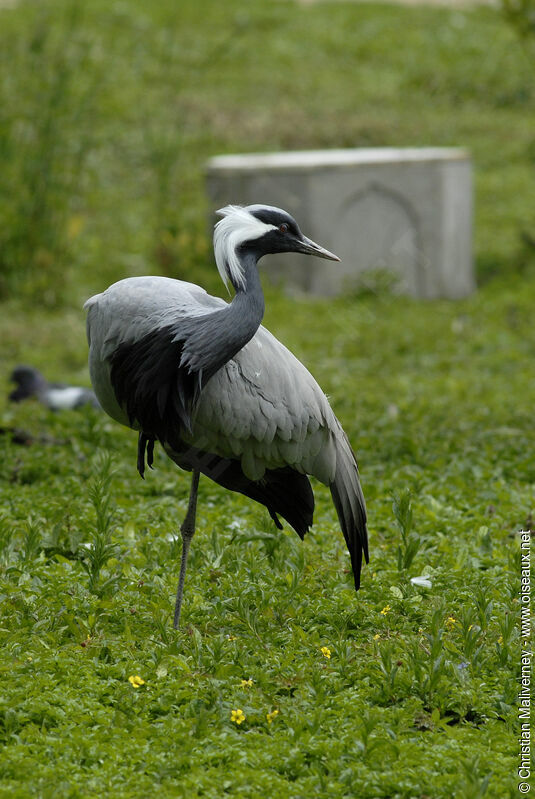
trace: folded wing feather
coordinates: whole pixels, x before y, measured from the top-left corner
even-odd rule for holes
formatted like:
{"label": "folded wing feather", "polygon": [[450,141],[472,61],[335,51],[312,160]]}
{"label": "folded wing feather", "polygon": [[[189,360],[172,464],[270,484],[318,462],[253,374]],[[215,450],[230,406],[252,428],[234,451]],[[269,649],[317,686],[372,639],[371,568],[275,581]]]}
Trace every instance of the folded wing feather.
{"label": "folded wing feather", "polygon": [[208,448],[216,446],[223,456],[241,456],[243,472],[251,479],[259,480],[265,469],[279,468],[288,465],[304,473],[312,474],[326,484],[335,479],[336,457],[332,440],[339,430],[339,426],[326,398],[314,378],[295,356],[264,328],[260,327],[257,333],[241,351],[212,377],[203,390],[194,420],[194,437],[202,436]]}

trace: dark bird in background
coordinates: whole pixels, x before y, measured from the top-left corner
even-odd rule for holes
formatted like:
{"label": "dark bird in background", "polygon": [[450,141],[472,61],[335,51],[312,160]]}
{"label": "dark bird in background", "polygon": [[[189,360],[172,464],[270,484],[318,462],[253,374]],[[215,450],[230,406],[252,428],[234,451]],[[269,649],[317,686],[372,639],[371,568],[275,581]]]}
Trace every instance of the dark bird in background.
{"label": "dark bird in background", "polygon": [[13,371],[10,377],[10,381],[16,384],[16,388],[9,394],[9,401],[18,402],[33,397],[50,409],[56,411],[68,409],[77,409],[86,405],[90,405],[96,408],[101,408],[93,390],[86,388],[66,385],[58,383],[49,383],[39,371],[33,367],[19,364]]}
{"label": "dark bird in background", "polygon": [[314,498],[307,474],[329,486],[350,555],[356,590],[359,586],[363,553],[368,563],[366,513],[356,460],[350,443],[319,385],[298,359],[261,325],[265,303],[256,262],[264,255],[279,252],[300,252],[335,261],[340,259],[303,235],[292,216],[280,209],[260,204],[246,207],[228,206],[218,212],[222,217],[214,229],[214,248],[217,267],[225,284],[231,283],[236,293],[230,303],[209,295],[197,285],[164,277],[141,277],[122,280],[87,301],[90,378],[103,409],[116,421],[139,431],[138,470],[143,477],[145,463],[152,465],[154,441],[158,440],[176,465],[192,473],[189,507],[181,529],[183,545],[174,619],[175,629],[179,623],[188,551],[194,534],[199,473],[266,506],[275,524],[281,529],[280,516],[286,520],[302,539],[313,522]]}

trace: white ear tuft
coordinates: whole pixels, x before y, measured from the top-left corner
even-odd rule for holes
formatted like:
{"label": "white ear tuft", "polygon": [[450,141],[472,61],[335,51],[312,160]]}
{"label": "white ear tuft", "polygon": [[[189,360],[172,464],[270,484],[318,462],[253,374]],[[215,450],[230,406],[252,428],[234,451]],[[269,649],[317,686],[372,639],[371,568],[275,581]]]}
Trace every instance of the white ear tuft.
{"label": "white ear tuft", "polygon": [[229,216],[231,214],[237,212],[243,208],[242,206],[232,205],[228,205],[224,207],[215,211],[216,215],[223,217]]}
{"label": "white ear tuft", "polygon": [[223,281],[228,290],[229,278],[236,289],[246,289],[246,284],[243,267],[237,252],[238,248],[245,243],[260,238],[270,230],[275,229],[274,225],[264,223],[242,206],[228,205],[215,212],[223,218],[215,224],[214,235],[214,250],[217,267]]}

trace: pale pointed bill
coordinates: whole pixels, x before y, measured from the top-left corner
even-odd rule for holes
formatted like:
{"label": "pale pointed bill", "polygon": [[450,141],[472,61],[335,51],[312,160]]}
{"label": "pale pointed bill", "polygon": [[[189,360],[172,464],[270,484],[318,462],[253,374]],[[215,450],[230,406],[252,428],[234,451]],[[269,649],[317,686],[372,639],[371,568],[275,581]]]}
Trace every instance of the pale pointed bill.
{"label": "pale pointed bill", "polygon": [[297,242],[299,243],[298,251],[307,254],[316,256],[322,258],[339,262],[340,258],[333,253],[324,248],[305,236]]}

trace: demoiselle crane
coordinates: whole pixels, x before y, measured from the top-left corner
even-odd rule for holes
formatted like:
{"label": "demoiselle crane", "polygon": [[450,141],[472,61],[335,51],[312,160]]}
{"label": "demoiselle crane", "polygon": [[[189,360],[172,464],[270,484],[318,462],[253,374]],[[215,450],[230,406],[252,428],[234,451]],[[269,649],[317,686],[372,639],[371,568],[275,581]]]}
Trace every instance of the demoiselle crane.
{"label": "demoiselle crane", "polygon": [[230,281],[236,294],[229,304],[194,284],[162,277],[142,277],[123,279],[86,302],[90,375],[96,395],[105,411],[116,421],[139,431],[137,467],[143,477],[146,463],[152,467],[154,442],[159,441],[170,458],[180,467],[192,473],[188,509],[181,528],[182,550],[173,626],[179,625],[188,552],[195,528],[198,483],[200,472],[224,487],[243,494],[264,505],[279,529],[281,515],[303,539],[313,522],[314,498],[307,474],[329,486],[352,562],[355,587],[358,591],[363,554],[368,563],[366,511],[355,458],[350,443],[319,385],[300,361],[260,324],[264,313],[264,298],[257,266],[258,259],[269,253],[297,252],[337,261],[336,256],[304,236],[292,216],[280,209],[266,205],[228,206],[217,212],[222,218],[214,228],[215,262],[226,287]]}

